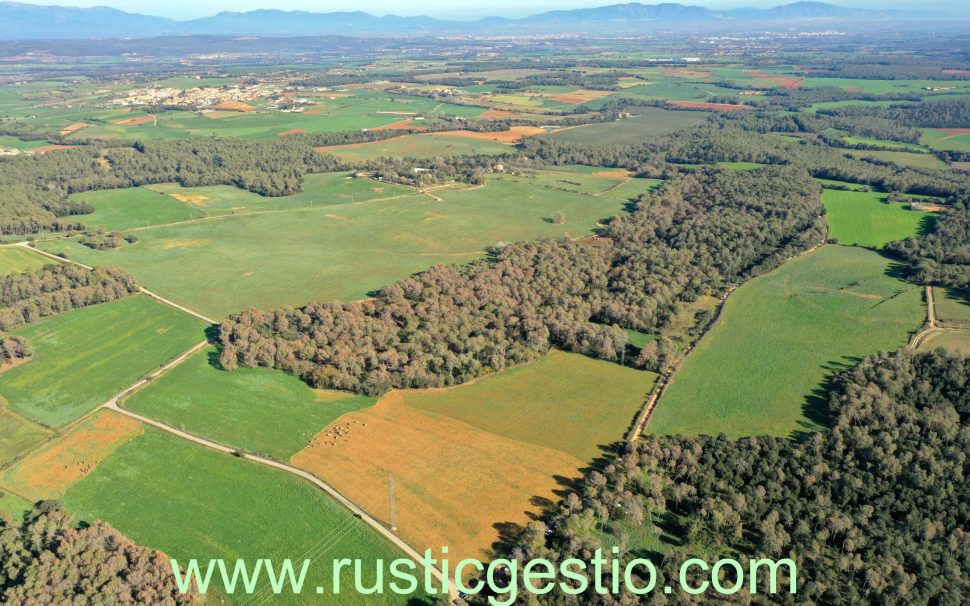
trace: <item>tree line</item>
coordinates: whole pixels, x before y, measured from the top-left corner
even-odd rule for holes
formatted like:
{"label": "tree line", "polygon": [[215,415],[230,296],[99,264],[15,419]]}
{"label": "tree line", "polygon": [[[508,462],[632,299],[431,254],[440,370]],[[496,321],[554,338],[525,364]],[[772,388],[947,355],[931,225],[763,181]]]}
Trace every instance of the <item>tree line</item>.
{"label": "tree line", "polygon": [[683,306],[703,294],[719,294],[742,279],[767,270],[822,240],[824,221],[818,186],[804,170],[773,166],[756,174],[716,169],[675,177],[655,195],[645,196],[630,215],[609,221],[602,238],[584,242],[556,240],[514,244],[493,252],[493,257],[463,267],[437,266],[417,276],[386,286],[371,300],[349,303],[313,303],[299,309],[251,310],[232,316],[221,324],[222,366],[227,369],[262,366],[290,371],[315,386],[378,394],[392,388],[422,388],[457,384],[515,364],[537,359],[552,346],[606,360],[619,359],[627,341],[620,326],[654,332],[667,328]]}
{"label": "tree line", "polygon": [[16,156],[0,160],[0,188],[6,193],[0,202],[0,234],[27,234],[45,230],[64,231],[84,228],[68,217],[94,212],[90,205],[71,201],[70,195],[78,192],[132,187],[157,183],[176,182],[188,187],[212,185],[232,185],[266,196],[283,196],[298,193],[305,173],[337,170],[346,166],[334,157],[316,152],[305,141],[282,138],[267,141],[205,138],[201,139],[142,142],[115,145],[104,149],[104,143],[34,156]]}
{"label": "tree line", "polygon": [[131,276],[122,270],[106,267],[91,269],[66,264],[62,265],[50,265],[31,273],[23,273],[0,276],[0,330],[9,330],[68,310],[124,298],[136,292],[137,288]]}
{"label": "tree line", "polygon": [[[718,595],[711,591],[694,598],[682,592],[672,598],[657,590],[644,597],[598,595],[592,590],[573,598],[557,592],[536,598],[539,604],[554,606],[580,603],[592,606],[646,604],[892,604],[925,605],[962,604],[970,593],[970,481],[970,359],[940,350],[929,353],[904,352],[874,355],[836,378],[828,402],[832,428],[799,441],[760,436],[731,441],[724,436],[645,436],[601,468],[588,472],[581,485],[560,503],[548,526],[536,521],[523,530],[508,553],[522,561],[539,557],[557,562],[573,557],[589,559],[597,548],[621,547],[620,560],[650,557],[660,573],[656,586],[676,585],[680,564],[690,558],[734,557],[746,568],[752,558],[791,558],[797,565],[797,592],[790,595],[782,567],[781,594],[767,596],[766,575],[760,575],[759,595],[753,595],[747,583],[734,595]],[[737,580],[729,567],[721,585],[732,588]],[[653,537],[661,547],[643,545],[642,537]]]}

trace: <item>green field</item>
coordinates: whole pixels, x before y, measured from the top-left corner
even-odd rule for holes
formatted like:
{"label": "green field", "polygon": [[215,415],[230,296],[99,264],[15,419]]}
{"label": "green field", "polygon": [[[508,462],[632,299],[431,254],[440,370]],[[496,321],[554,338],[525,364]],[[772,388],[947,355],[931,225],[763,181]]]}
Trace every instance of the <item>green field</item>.
{"label": "green field", "polygon": [[0,136],[0,147],[4,147],[23,150],[29,150],[34,148],[48,145],[48,142],[44,140],[39,140],[25,141],[14,137]]}
{"label": "green field", "polygon": [[503,177],[506,180],[524,184],[592,195],[602,194],[624,183],[629,177],[627,172],[623,170],[609,169],[604,168],[594,172],[562,171],[544,171],[525,173]]}
{"label": "green field", "polygon": [[[368,292],[439,263],[462,263],[481,257],[486,249],[498,243],[564,235],[579,236],[590,234],[599,220],[622,213],[624,201],[532,186],[495,176],[484,187],[436,191],[442,203],[420,193],[398,199],[242,216],[140,231],[137,244],[99,252],[70,241],[52,241],[41,244],[47,250],[66,253],[70,258],[92,265],[109,264],[127,269],[147,288],[215,318],[253,306],[267,308],[282,305],[302,305],[311,301],[363,298]],[[551,219],[557,211],[565,214],[566,224],[556,224]]]}
{"label": "green field", "polygon": [[852,106],[869,107],[889,106],[891,105],[904,104],[899,101],[894,101],[890,100],[882,101],[854,100],[846,100],[815,103],[800,111],[815,113],[819,110]]}
{"label": "green field", "polygon": [[641,196],[657,190],[663,182],[658,179],[636,178],[632,178],[627,181],[620,184],[616,187],[605,192],[601,195],[627,200],[635,200]]}
{"label": "green field", "polygon": [[0,276],[16,273],[32,272],[54,262],[45,258],[38,254],[16,247],[5,246],[0,248]]}
{"label": "green field", "polygon": [[887,243],[924,233],[931,226],[935,213],[908,210],[908,203],[885,203],[887,195],[883,193],[847,191],[826,189],[823,193],[823,202],[826,208],[830,239],[834,239],[843,244],[851,244],[874,248],[881,248]]}
{"label": "green field", "polygon": [[919,347],[920,351],[930,351],[938,348],[942,348],[951,351],[960,352],[965,356],[970,356],[970,332],[966,331],[944,331],[944,332],[932,334],[926,337]]}
{"label": "green field", "polygon": [[9,462],[24,452],[43,441],[50,433],[47,429],[27,419],[23,418],[4,407],[0,407],[0,466]]}
{"label": "green field", "polygon": [[856,145],[861,144],[866,145],[877,146],[921,153],[927,153],[926,149],[920,146],[909,143],[880,139],[861,137],[856,137],[848,136],[843,138],[844,142],[851,145]]}
{"label": "green field", "polygon": [[74,201],[88,203],[96,209],[94,213],[87,215],[81,215],[76,218],[87,226],[102,226],[107,230],[123,230],[136,227],[143,227],[199,218],[205,216],[202,212],[167,195],[145,188],[130,188],[126,189],[91,191],[71,196]]}
{"label": "green field", "polygon": [[937,319],[946,326],[958,328],[970,329],[970,291],[948,288],[935,287],[934,292],[934,297]]}
{"label": "green field", "polygon": [[28,501],[13,494],[4,492],[0,489],[0,517],[5,517],[11,520],[19,520],[24,513],[31,508],[32,504]]}
{"label": "green field", "polygon": [[71,311],[51,317],[12,332],[27,337],[36,351],[32,360],[0,374],[0,397],[13,409],[31,419],[50,426],[62,425],[84,414],[203,339],[203,324],[187,315],[141,295],[122,300]]}
{"label": "green field", "polygon": [[847,188],[853,191],[868,191],[869,188],[865,185],[861,184],[835,180],[820,178],[815,177],[815,180],[821,184],[823,188],[827,186],[838,189],[841,188]]}
{"label": "green field", "polygon": [[508,144],[487,140],[430,134],[408,135],[380,141],[336,147],[318,148],[323,152],[331,154],[350,162],[358,162],[383,157],[405,157],[426,158],[486,154],[498,155],[515,152],[514,148]]}
{"label": "green field", "polygon": [[950,167],[934,155],[925,153],[916,153],[904,151],[885,151],[853,150],[850,153],[855,156],[861,158],[873,157],[884,161],[892,162],[900,166],[909,166],[918,168],[939,169],[946,169]]}
{"label": "green field", "polygon": [[[276,564],[290,557],[298,571],[304,558],[314,560],[307,577],[307,587],[325,586],[332,591],[330,563],[335,558],[362,559],[366,564],[364,578],[373,581],[374,559],[392,560],[401,556],[391,545],[318,489],[287,474],[197,446],[148,427],[144,434],[125,444],[69,489],[61,501],[81,519],[106,521],[137,543],[158,549],[181,561],[194,557],[206,563],[210,558],[245,559],[269,558]],[[274,598],[272,604],[347,604],[346,597],[304,591],[302,597],[285,594]],[[354,595],[354,604],[405,604],[408,600],[394,595],[366,597]],[[256,604],[270,598],[269,587],[259,584],[259,597],[240,594],[227,601],[233,604]],[[345,590],[353,592],[353,579],[342,576]]]}
{"label": "green field", "polygon": [[970,92],[970,84],[960,81],[932,80],[887,80],[865,79],[831,78],[806,78],[801,85],[805,88],[834,87],[854,92],[877,94],[906,93],[926,94],[926,87],[935,86],[955,86],[962,92]]}
{"label": "green field", "polygon": [[303,180],[301,192],[290,196],[270,198],[231,186],[224,185],[197,187],[183,187],[177,184],[158,184],[135,188],[86,192],[72,196],[74,200],[88,203],[97,210],[94,214],[77,216],[79,221],[91,226],[104,226],[107,230],[142,228],[208,217],[247,212],[280,210],[349,203],[402,195],[414,191],[404,187],[363,178],[353,178],[348,172],[309,174]]}
{"label": "green field", "polygon": [[151,384],[123,404],[126,408],[195,434],[204,436],[224,444],[269,455],[284,461],[307,445],[317,433],[345,413],[372,405],[376,399],[341,392],[312,389],[295,376],[281,372],[263,369],[238,369],[228,373],[218,368],[218,354],[214,347],[198,353]]}
{"label": "green field", "polygon": [[707,119],[708,114],[704,112],[688,111],[676,111],[650,107],[636,109],[637,116],[612,122],[596,123],[554,132],[544,136],[554,138],[562,141],[589,144],[631,144],[648,142],[651,138],[702,123]]}
{"label": "green field", "polygon": [[948,150],[970,152],[970,132],[963,134],[948,134],[939,130],[933,129],[923,129],[920,143],[933,149],[938,150]]}
{"label": "green field", "polygon": [[586,462],[603,454],[603,447],[622,440],[656,380],[656,374],[588,358],[577,354],[554,351],[540,361],[515,368],[487,377],[469,385],[443,389],[403,392],[406,404],[411,407],[453,418],[497,435],[566,452]]}
{"label": "green field", "polygon": [[423,97],[410,97],[370,90],[355,90],[352,96],[330,99],[325,94],[316,96],[310,110],[303,112],[284,112],[264,107],[257,102],[249,103],[255,110],[246,112],[217,110],[198,113],[190,111],[164,111],[156,114],[157,122],[149,122],[139,125],[128,125],[115,123],[138,115],[115,111],[101,112],[83,111],[68,120],[85,119],[93,115],[98,119],[91,126],[71,135],[71,138],[134,139],[165,139],[195,137],[211,137],[274,138],[285,132],[298,130],[309,133],[345,131],[356,131],[384,126],[401,120],[404,115],[421,113],[448,116],[478,117],[484,112],[483,108],[442,103]]}
{"label": "green field", "polygon": [[767,164],[752,162],[743,162],[723,161],[716,164],[721,167],[736,170],[754,170],[762,168]]}
{"label": "green field", "polygon": [[729,298],[717,323],[690,354],[655,410],[649,430],[653,434],[726,434],[731,437],[766,434],[780,436],[823,427],[824,383],[835,371],[853,366],[861,358],[879,351],[892,351],[907,343],[910,333],[919,328],[925,317],[920,288],[887,275],[892,263],[875,252],[858,248],[827,246],[811,254],[797,259],[740,287]]}

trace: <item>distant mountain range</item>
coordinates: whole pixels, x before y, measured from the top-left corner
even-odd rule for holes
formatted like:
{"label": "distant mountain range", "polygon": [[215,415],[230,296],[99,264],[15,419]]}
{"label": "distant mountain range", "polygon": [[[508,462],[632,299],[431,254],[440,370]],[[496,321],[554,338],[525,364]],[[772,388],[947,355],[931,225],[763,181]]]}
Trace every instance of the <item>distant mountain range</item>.
{"label": "distant mountain range", "polygon": [[425,17],[376,16],[361,12],[314,13],[302,11],[258,10],[247,12],[222,12],[210,17],[183,21],[126,12],[106,7],[85,8],[35,5],[13,2],[0,2],[0,39],[52,39],[139,38],[165,35],[300,36],[314,35],[403,36],[454,34],[477,34],[481,35],[547,33],[637,32],[652,27],[698,24],[747,24],[767,22],[892,20],[925,17],[930,15],[906,11],[845,8],[820,2],[802,1],[767,9],[745,8],[718,11],[702,7],[672,3],[652,4],[628,3],[585,9],[551,11],[520,19],[493,17],[472,21],[451,21]]}

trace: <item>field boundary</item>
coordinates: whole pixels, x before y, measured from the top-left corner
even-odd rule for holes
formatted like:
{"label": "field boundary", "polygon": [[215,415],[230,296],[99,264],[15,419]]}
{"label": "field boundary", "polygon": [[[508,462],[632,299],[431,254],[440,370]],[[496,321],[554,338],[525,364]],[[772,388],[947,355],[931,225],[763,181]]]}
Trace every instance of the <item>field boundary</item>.
{"label": "field boundary", "polygon": [[[701,334],[683,353],[677,360],[672,368],[658,378],[657,384],[644,404],[627,437],[627,442],[633,442],[641,437],[648,427],[654,411],[668,387],[674,382],[677,373],[689,355],[696,347],[710,332],[720,319],[724,308],[731,295],[741,286],[758,276],[753,277],[731,286],[716,308],[714,318],[710,321]],[[772,271],[796,259],[810,255],[823,247],[827,242],[827,227],[822,240],[808,249],[790,257],[783,262],[778,264]]]}
{"label": "field boundary", "polygon": [[[161,296],[141,286],[136,284],[136,289],[141,293],[158,302],[199,319],[211,325],[217,325],[219,322]],[[26,243],[18,243],[13,245],[32,251],[45,257],[53,259],[63,263],[71,263],[89,270],[94,269],[92,267],[71,259],[61,257],[31,246]]]}
{"label": "field boundary", "polygon": [[[326,493],[355,517],[368,524],[392,544],[402,551],[416,563],[421,561],[423,557],[420,553],[389,528],[370,516],[365,510],[346,497],[329,484],[307,471],[269,458],[248,453],[170,426],[166,424],[122,408],[119,402],[121,398],[137,390],[133,385],[129,390],[105,403],[99,409],[108,409],[139,421],[160,430],[185,440],[222,453],[263,465],[285,472],[305,480]],[[446,579],[438,568],[431,566],[430,570],[433,576],[441,582],[447,581],[452,598],[458,595],[457,587],[450,578]]]}

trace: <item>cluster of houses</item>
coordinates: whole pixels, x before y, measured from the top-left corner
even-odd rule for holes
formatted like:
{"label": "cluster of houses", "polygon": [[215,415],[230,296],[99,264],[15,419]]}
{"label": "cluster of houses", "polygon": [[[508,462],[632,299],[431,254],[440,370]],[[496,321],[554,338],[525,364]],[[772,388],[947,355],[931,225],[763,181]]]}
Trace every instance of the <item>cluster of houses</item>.
{"label": "cluster of houses", "polygon": [[198,87],[187,89],[172,87],[155,87],[126,91],[122,96],[111,101],[113,105],[128,107],[163,105],[182,105],[200,107],[206,107],[228,102],[238,102],[249,101],[279,95],[281,91],[280,85],[270,84],[256,84],[222,87]]}

